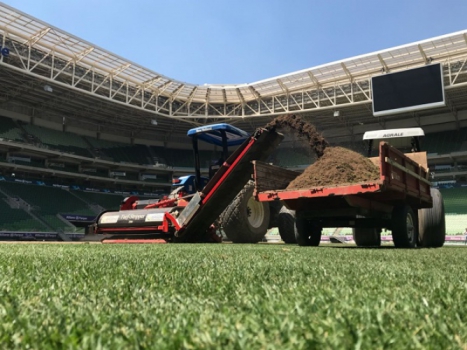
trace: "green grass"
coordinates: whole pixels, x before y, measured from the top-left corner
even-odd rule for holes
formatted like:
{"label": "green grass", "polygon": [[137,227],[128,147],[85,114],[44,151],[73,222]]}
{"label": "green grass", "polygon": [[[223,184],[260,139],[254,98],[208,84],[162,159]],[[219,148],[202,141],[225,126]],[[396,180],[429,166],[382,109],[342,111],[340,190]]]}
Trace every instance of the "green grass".
{"label": "green grass", "polygon": [[44,349],[57,348],[116,349],[148,348],[157,349],[206,348],[219,349],[350,349],[467,348],[467,250],[460,247],[412,250],[340,248],[330,247],[308,248],[280,245],[98,245],[0,244],[0,343],[3,348],[29,348]]}

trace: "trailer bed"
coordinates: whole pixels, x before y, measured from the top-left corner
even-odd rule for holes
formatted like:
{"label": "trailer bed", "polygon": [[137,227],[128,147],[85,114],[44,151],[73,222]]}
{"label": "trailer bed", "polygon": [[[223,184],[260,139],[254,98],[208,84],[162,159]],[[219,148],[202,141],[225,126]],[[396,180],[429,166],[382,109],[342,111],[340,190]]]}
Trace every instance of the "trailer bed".
{"label": "trailer bed", "polygon": [[[429,208],[433,205],[430,193],[430,183],[428,179],[428,170],[421,164],[412,159],[421,158],[419,154],[406,155],[385,142],[381,142],[379,148],[379,156],[371,160],[380,168],[380,178],[374,181],[299,189],[286,189],[288,183],[300,173],[294,172],[283,173],[280,168],[259,162],[254,162],[254,173],[256,189],[255,196],[260,201],[269,201],[280,200],[284,202],[289,209],[297,210],[320,211],[332,210],[334,212],[348,208],[356,208],[386,212],[391,212],[394,206],[404,202],[416,208]],[[276,173],[279,178],[275,178]]]}

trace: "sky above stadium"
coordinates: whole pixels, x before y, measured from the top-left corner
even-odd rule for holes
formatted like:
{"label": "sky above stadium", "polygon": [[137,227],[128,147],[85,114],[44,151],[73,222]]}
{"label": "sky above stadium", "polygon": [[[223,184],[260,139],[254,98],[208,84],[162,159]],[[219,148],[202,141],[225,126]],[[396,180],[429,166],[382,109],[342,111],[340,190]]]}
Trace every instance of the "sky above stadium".
{"label": "sky above stadium", "polygon": [[467,0],[393,0],[389,1],[371,0],[290,0],[286,1],[272,0],[164,0],[3,0],[6,4],[135,63],[174,79],[195,84],[226,84],[249,83],[343,59],[467,29],[465,18],[467,7]]}

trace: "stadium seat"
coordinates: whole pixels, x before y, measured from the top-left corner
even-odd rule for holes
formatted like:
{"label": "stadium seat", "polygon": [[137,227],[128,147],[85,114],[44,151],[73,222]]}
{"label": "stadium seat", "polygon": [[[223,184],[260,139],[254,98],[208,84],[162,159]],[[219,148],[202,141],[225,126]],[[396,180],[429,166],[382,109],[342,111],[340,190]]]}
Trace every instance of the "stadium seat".
{"label": "stadium seat", "polygon": [[6,197],[0,193],[0,231],[21,231],[40,232],[51,231],[43,223],[35,219],[24,210],[20,208],[13,208],[5,201]]}
{"label": "stadium seat", "polygon": [[0,138],[11,140],[19,142],[24,142],[24,141],[21,135],[21,130],[17,125],[12,119],[6,117],[0,116]]}
{"label": "stadium seat", "polygon": [[466,135],[467,128],[460,129],[462,130],[446,131],[426,134],[421,143],[421,148],[429,153],[445,154],[453,152],[460,151],[462,143],[467,140]]}
{"label": "stadium seat", "polygon": [[78,191],[71,192],[82,199],[86,202],[92,205],[98,205],[103,208],[107,210],[119,210],[120,204],[124,198],[123,196],[114,194],[110,194],[94,192]]}
{"label": "stadium seat", "polygon": [[141,164],[154,164],[152,155],[148,147],[140,144],[133,145],[111,141],[98,139],[89,137],[84,137],[92,147],[96,154],[110,158],[117,162]]}
{"label": "stadium seat", "polygon": [[467,226],[467,188],[456,187],[454,188],[444,188],[440,189],[441,194],[442,194],[445,206],[446,220],[446,234],[462,234]]}
{"label": "stadium seat", "polygon": [[314,162],[314,158],[312,154],[308,150],[303,147],[287,148],[279,148],[274,152],[272,157],[273,159],[273,164],[284,167],[292,167],[308,165],[312,164]]}
{"label": "stadium seat", "polygon": [[91,209],[88,204],[68,191],[58,188],[46,186],[41,186],[8,182],[5,181],[0,183],[0,189],[11,196],[20,198],[32,206],[31,210],[35,215],[41,219],[51,228],[55,230],[73,231],[69,224],[57,217],[58,214],[76,214],[94,216],[95,214]]}
{"label": "stadium seat", "polygon": [[67,132],[49,129],[34,125],[25,124],[21,127],[29,134],[33,135],[41,141],[41,143],[49,147],[49,148],[58,150],[64,152],[78,155],[86,157],[92,157],[92,155],[88,149],[89,147],[86,143],[81,136]]}

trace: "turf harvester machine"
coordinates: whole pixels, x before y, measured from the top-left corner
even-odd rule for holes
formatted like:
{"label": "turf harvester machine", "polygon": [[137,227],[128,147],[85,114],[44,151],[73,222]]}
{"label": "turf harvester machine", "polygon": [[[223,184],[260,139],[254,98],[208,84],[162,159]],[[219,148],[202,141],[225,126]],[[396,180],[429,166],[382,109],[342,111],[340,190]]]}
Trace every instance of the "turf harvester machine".
{"label": "turf harvester machine", "polygon": [[[445,219],[444,204],[440,191],[430,185],[426,152],[420,152],[419,137],[425,135],[421,128],[400,129],[372,131],[364,133],[364,140],[368,141],[368,157],[379,169],[379,179],[373,181],[296,189],[286,189],[290,182],[301,174],[260,162],[254,162],[255,194],[259,201],[280,201],[295,213],[295,236],[298,244],[304,246],[318,246],[321,240],[322,228],[327,227],[352,227],[353,237],[357,246],[380,246],[382,229],[391,229],[394,245],[401,248],[426,247],[442,247],[445,241]],[[404,153],[393,145],[402,143],[411,140],[410,152]],[[374,140],[382,140],[378,145],[378,157],[370,157]],[[390,138],[392,145],[386,141]]]}
{"label": "turf harvester machine", "polygon": [[[180,178],[178,185],[167,198],[159,200],[140,200],[135,196],[128,197],[123,201],[119,211],[105,211],[98,215],[95,223],[89,228],[86,240],[98,240],[122,238],[129,240],[155,238],[171,242],[194,242],[211,241],[214,237],[215,228],[213,224],[241,191],[252,177],[252,160],[265,161],[283,139],[283,135],[272,129],[259,128],[250,136],[242,130],[227,124],[222,123],[195,128],[187,131],[192,140],[195,162],[195,175]],[[210,167],[210,180],[201,176],[200,160],[198,146],[198,140],[216,144],[223,148],[223,160]],[[229,146],[240,145],[229,157],[227,151]]]}

